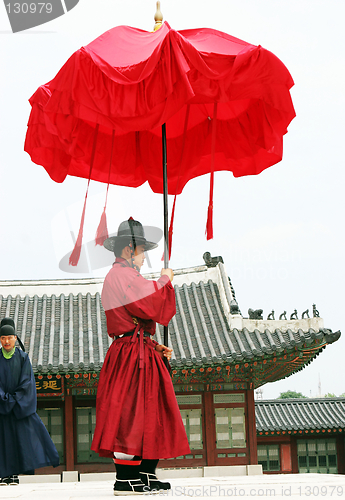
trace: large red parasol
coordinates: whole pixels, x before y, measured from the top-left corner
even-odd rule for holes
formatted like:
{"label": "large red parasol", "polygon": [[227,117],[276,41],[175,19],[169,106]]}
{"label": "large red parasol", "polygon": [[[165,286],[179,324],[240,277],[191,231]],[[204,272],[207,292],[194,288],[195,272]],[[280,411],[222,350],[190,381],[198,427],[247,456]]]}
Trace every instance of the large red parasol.
{"label": "large red parasol", "polygon": [[[190,179],[207,173],[211,174],[207,237],[212,238],[213,172],[220,170],[231,170],[234,176],[255,175],[282,160],[283,136],[295,114],[289,90],[294,83],[287,69],[275,55],[260,46],[255,46],[221,32],[206,28],[180,31],[174,30],[165,22],[156,32],[149,32],[121,25],[108,31],[89,44],[75,52],[51,81],[40,87],[30,99],[32,107],[25,144],[25,148],[34,162],[43,166],[54,181],[61,182],[70,175],[112,184],[136,187],[148,182],[154,192],[178,195]],[[79,257],[82,234],[82,223],[77,242],[70,260],[74,265]],[[164,187],[161,149],[165,168],[167,155],[167,179]],[[105,211],[99,232],[106,236]],[[167,242],[167,205],[165,204],[165,236]]]}

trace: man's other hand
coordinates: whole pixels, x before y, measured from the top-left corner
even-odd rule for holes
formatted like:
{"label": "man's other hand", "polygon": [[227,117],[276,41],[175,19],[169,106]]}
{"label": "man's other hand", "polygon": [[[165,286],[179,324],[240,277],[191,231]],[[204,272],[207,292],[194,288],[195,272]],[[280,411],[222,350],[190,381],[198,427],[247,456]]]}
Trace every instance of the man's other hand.
{"label": "man's other hand", "polygon": [[172,269],[168,268],[166,269],[162,269],[161,272],[161,276],[166,275],[167,275],[172,283],[174,275],[174,274]]}
{"label": "man's other hand", "polygon": [[165,346],[166,345],[163,345],[157,344],[155,348],[156,350],[162,358],[162,359],[167,358],[169,362],[170,361],[172,354],[173,349]]}

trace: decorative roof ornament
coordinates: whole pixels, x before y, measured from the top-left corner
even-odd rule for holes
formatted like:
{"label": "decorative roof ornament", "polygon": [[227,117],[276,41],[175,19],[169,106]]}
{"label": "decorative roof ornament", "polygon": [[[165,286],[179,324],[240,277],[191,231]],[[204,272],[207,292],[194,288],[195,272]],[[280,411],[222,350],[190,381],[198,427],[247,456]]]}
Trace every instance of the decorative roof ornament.
{"label": "decorative roof ornament", "polygon": [[320,317],[319,311],[316,309],[316,305],[314,303],[313,306],[313,317]]}
{"label": "decorative roof ornament", "polygon": [[230,314],[233,315],[237,314],[241,314],[240,311],[239,306],[236,300],[237,299],[235,299],[230,302]]}
{"label": "decorative roof ornament", "polygon": [[263,318],[263,310],[261,309],[254,310],[250,308],[248,310],[249,319],[257,319],[262,320]]}
{"label": "decorative roof ornament", "polygon": [[[261,320],[263,319],[262,315],[264,310],[260,309],[254,310],[249,308],[248,311],[249,319]],[[298,314],[297,309],[293,309],[295,310],[290,314],[290,320],[298,320]],[[302,314],[301,319],[310,319],[309,310],[310,309],[306,309]],[[320,318],[319,312],[316,308],[315,304],[313,304],[313,318]],[[275,311],[273,310],[267,315],[267,320],[275,320]],[[285,311],[279,315],[279,320],[283,321],[287,319],[287,312]],[[204,260],[206,255],[204,254]]]}
{"label": "decorative roof ornament", "polygon": [[217,266],[219,262],[224,263],[222,256],[218,256],[212,257],[211,256],[210,252],[206,252],[203,254],[203,258],[207,267],[217,267]]}
{"label": "decorative roof ornament", "polygon": [[280,314],[279,319],[279,320],[283,320],[283,319],[287,320],[286,313],[286,311],[284,311],[284,312]]}
{"label": "decorative roof ornament", "polygon": [[290,315],[290,320],[296,319],[297,320],[298,318],[297,311],[295,308],[294,312]]}
{"label": "decorative roof ornament", "polygon": [[267,318],[267,320],[275,320],[274,311],[273,309],[270,314],[269,312],[269,314]]}
{"label": "decorative roof ornament", "polygon": [[332,332],[332,331],[328,329],[324,329],[325,333],[325,339],[328,345],[329,344],[333,343],[336,341],[340,338],[341,334],[341,333],[339,330],[335,332]]}
{"label": "decorative roof ornament", "polygon": [[160,1],[157,1],[156,6],[156,12],[154,17],[155,23],[153,30],[154,32],[158,30],[162,25],[163,21],[163,17],[162,13],[160,9]]}

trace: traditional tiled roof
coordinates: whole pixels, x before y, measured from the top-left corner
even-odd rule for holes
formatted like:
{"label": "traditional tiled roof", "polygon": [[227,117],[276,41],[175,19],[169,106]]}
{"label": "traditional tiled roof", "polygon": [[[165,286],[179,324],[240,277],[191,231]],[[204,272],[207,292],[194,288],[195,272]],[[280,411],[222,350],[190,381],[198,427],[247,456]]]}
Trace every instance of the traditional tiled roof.
{"label": "traditional tiled roof", "polygon": [[[178,319],[172,323],[170,331],[171,342],[174,349],[174,359],[173,366],[185,366],[189,364],[236,363],[263,359],[266,354],[276,354],[313,343],[316,340],[324,340],[326,336],[331,340],[335,341],[337,336],[329,330],[321,329],[315,332],[312,328],[305,332],[301,330],[295,332],[278,330],[261,332],[257,330],[250,332],[245,328],[241,330],[235,329],[230,331],[229,327],[220,315],[212,315],[208,310],[208,318],[214,331],[209,333],[210,325],[206,326],[206,321],[202,322],[203,330],[199,327],[194,331],[189,330],[185,331],[177,323]],[[192,293],[187,288],[184,293]]]}
{"label": "traditional tiled roof", "polygon": [[327,430],[345,429],[345,398],[302,398],[300,399],[288,399],[264,400],[255,402],[256,427],[258,434],[297,431],[312,431],[321,432]]}
{"label": "traditional tiled roof", "polygon": [[[239,311],[233,289],[223,263],[219,262],[215,267],[202,266],[175,271],[174,281],[177,306],[177,314],[169,324],[169,343],[174,349],[171,364],[173,368],[181,370],[186,367],[200,367],[204,365],[244,365],[256,387],[267,381],[278,380],[300,369],[320,352],[326,345],[338,339],[341,334],[324,328],[322,318],[309,318],[298,320],[251,320],[243,318]],[[100,371],[111,340],[107,334],[105,316],[100,299],[102,279],[80,279],[25,282],[0,282],[0,317],[11,316],[15,321],[18,335],[24,344],[36,373],[55,373]],[[163,343],[163,327],[157,327],[157,340]],[[253,362],[258,376],[254,377]],[[146,278],[158,278],[153,273]],[[288,361],[282,358],[289,353]],[[283,362],[276,361],[275,355]]]}

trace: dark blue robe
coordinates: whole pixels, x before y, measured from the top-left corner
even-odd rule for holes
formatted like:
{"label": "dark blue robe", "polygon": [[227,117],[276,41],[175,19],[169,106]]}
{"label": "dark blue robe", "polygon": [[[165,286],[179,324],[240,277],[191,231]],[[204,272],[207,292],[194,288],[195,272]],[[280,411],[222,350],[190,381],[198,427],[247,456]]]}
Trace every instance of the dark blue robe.
{"label": "dark blue robe", "polygon": [[0,477],[23,473],[28,473],[34,469],[46,466],[59,466],[59,456],[46,428],[36,412],[37,403],[35,379],[28,354],[17,348],[11,359],[5,359],[0,348]]}

